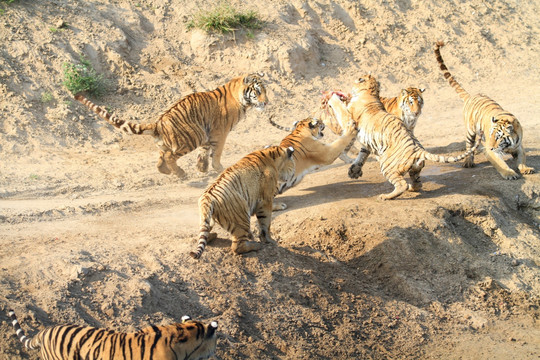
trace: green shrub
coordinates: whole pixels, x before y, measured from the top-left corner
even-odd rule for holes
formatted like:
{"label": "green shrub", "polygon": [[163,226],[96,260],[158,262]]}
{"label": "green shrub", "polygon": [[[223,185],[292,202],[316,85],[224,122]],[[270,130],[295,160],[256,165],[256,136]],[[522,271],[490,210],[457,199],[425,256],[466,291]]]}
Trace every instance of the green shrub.
{"label": "green shrub", "polygon": [[262,27],[262,23],[259,19],[257,13],[253,11],[240,12],[235,9],[227,2],[221,2],[216,8],[206,11],[201,10],[200,12],[194,15],[192,20],[188,24],[188,29],[199,28],[209,32],[217,32],[222,33],[233,32],[241,27],[249,29],[259,29]]}
{"label": "green shrub", "polygon": [[79,64],[63,63],[64,78],[63,85],[74,95],[81,92],[85,92],[91,95],[98,97],[104,94],[106,90],[106,82],[101,74],[97,74],[88,60],[81,55]]}

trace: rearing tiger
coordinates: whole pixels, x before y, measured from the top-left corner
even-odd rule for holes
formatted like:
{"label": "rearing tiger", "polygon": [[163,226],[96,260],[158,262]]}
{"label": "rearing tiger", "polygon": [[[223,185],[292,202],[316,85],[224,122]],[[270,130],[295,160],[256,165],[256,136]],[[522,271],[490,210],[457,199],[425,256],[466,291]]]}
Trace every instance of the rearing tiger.
{"label": "rearing tiger", "polygon": [[[523,137],[523,130],[517,118],[511,113],[506,111],[497,103],[485,95],[479,94],[472,96],[455,80],[444,63],[439,48],[444,46],[444,42],[440,41],[434,45],[434,50],[437,61],[444,76],[460,97],[464,101],[463,114],[467,131],[466,140],[467,149],[471,148],[475,140],[476,134],[481,129],[486,135],[486,139],[482,141],[487,159],[506,180],[518,179],[519,174],[509,167],[503,159],[503,154],[507,153],[517,158],[518,168],[521,174],[530,174],[534,172],[534,168],[525,165],[525,154],[522,143]],[[474,153],[471,153],[465,161],[463,167],[474,167]]]}
{"label": "rearing tiger", "polygon": [[158,118],[157,122],[140,124],[120,119],[114,114],[110,114],[103,108],[94,104],[79,93],[75,98],[112,125],[127,133],[140,135],[145,134],[153,136],[160,153],[157,169],[164,174],[174,174],[182,178],[186,176],[186,172],[177,165],[177,159],[201,146],[197,159],[197,167],[200,172],[207,172],[209,163],[209,156],[212,156],[212,168],[219,172],[223,169],[220,160],[227,136],[231,129],[243,118],[247,109],[253,106],[260,110],[264,109],[268,101],[265,87],[261,78],[264,74],[252,74],[236,78],[212,91],[194,93],[183,97]]}
{"label": "rearing tiger", "polygon": [[[456,157],[444,157],[427,152],[413,134],[407,129],[402,121],[394,115],[387,113],[379,98],[379,84],[375,78],[369,75],[359,78],[353,88],[352,97],[347,107],[335,93],[328,102],[337,116],[348,119],[351,115],[358,129],[357,139],[360,143],[363,150],[349,169],[349,176],[354,179],[361,175],[362,162],[370,152],[374,152],[380,163],[381,171],[388,181],[395,186],[391,193],[381,195],[380,198],[384,200],[392,199],[400,195],[407,190],[418,191],[421,187],[419,175],[424,165],[424,159],[439,162],[456,162],[464,158],[476,149],[479,144],[481,135],[473,147],[464,153]],[[403,176],[407,171],[413,183],[409,186]]]}
{"label": "rearing tiger", "polygon": [[[419,116],[420,116],[424,103],[422,93],[426,90],[423,88],[410,87],[402,89],[397,97],[388,98],[380,96],[380,100],[387,112],[396,116],[402,120],[407,129],[413,133]],[[351,94],[347,94],[340,91],[328,91],[323,93],[321,101],[322,121],[336,134],[341,134],[345,124],[341,124],[330,107],[328,105],[328,101],[333,94],[337,94],[347,105],[351,98]],[[354,141],[348,145],[340,156],[340,159],[346,163],[350,163],[354,160],[347,156],[347,152],[353,147]]]}
{"label": "rearing tiger", "polygon": [[182,317],[182,322],[163,326],[151,326],[135,333],[123,333],[89,326],[61,325],[52,326],[40,331],[32,338],[26,337],[20,326],[13,310],[9,310],[9,314],[14,328],[19,339],[27,349],[40,349],[41,357],[45,360],[77,360],[81,359],[94,360],[156,360],[172,360],[181,359],[190,360],[207,359],[215,353],[217,339],[216,335],[217,323],[212,321],[208,326],[187,316]]}

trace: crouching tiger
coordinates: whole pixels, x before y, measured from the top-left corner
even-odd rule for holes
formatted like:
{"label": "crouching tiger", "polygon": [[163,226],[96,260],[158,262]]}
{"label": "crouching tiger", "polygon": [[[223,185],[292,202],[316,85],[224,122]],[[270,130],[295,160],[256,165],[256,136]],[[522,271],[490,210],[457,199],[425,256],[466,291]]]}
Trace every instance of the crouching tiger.
{"label": "crouching tiger", "polygon": [[259,239],[264,243],[271,241],[270,232],[273,199],[285,182],[293,176],[295,170],[292,158],[294,151],[291,147],[287,148],[276,146],[272,146],[249,154],[224,171],[220,175],[204,192],[199,199],[200,227],[199,239],[196,251],[189,254],[196,259],[200,258],[209,240],[215,238],[215,234],[210,232],[215,221],[232,235],[232,249],[234,253],[240,254],[261,249],[261,243],[253,241],[253,235],[250,230],[250,219],[252,215],[256,215],[259,227]]}
{"label": "crouching tiger", "polygon": [[[347,107],[335,93],[328,102],[338,117],[345,118],[351,117],[356,121],[358,132],[357,138],[363,149],[349,169],[349,176],[354,179],[361,175],[361,169],[366,156],[373,152],[378,156],[381,171],[388,181],[395,186],[393,192],[379,196],[384,200],[392,199],[400,195],[408,189],[415,191],[419,190],[421,186],[419,175],[424,165],[425,160],[440,162],[457,162],[472,153],[479,145],[482,134],[479,134],[476,143],[464,153],[456,157],[446,157],[433,154],[426,151],[412,133],[407,129],[402,121],[394,115],[387,113],[379,98],[379,83],[373,76],[367,75],[357,80],[352,91],[352,97]],[[413,183],[409,187],[403,176],[407,171]]]}
{"label": "crouching tiger", "polygon": [[32,338],[26,337],[20,326],[13,310],[9,310],[9,314],[14,328],[19,339],[27,349],[39,349],[41,356],[44,360],[74,360],[78,359],[99,360],[153,360],[157,359],[164,360],[182,359],[189,360],[207,359],[215,353],[217,339],[216,338],[217,322],[212,322],[206,325],[187,316],[182,317],[182,322],[163,326],[151,326],[135,333],[124,333],[86,326],[66,325],[60,325],[52,326],[40,331]]}
{"label": "crouching tiger", "polygon": [[[534,168],[525,165],[525,154],[522,143],[523,137],[523,131],[519,121],[514,115],[506,111],[497,103],[485,95],[470,95],[454,78],[450,73],[444,62],[440,53],[440,48],[445,44],[440,41],[434,45],[434,50],[437,61],[445,78],[464,102],[463,115],[466,127],[466,141],[467,149],[472,148],[477,132],[480,128],[486,135],[486,139],[483,141],[485,156],[505,180],[517,179],[519,175],[507,165],[503,158],[504,153],[510,154],[517,159],[518,169],[521,174],[530,174],[534,172]],[[466,158],[463,167],[474,167],[474,151]]]}
{"label": "crouching tiger", "polygon": [[207,172],[209,164],[209,155],[212,159],[212,168],[218,172],[222,170],[221,157],[227,136],[231,129],[243,118],[247,109],[253,106],[260,110],[264,109],[268,101],[265,88],[261,78],[263,74],[251,74],[246,76],[236,78],[212,91],[193,93],[182,98],[158,118],[157,122],[139,124],[123,120],[114,114],[110,114],[103,108],[94,104],[81,94],[77,94],[75,98],[110,124],[127,133],[140,135],[145,134],[153,136],[160,153],[157,169],[164,174],[174,174],[182,178],[186,176],[186,172],[177,165],[177,159],[201,146],[197,160],[197,167],[200,172]]}

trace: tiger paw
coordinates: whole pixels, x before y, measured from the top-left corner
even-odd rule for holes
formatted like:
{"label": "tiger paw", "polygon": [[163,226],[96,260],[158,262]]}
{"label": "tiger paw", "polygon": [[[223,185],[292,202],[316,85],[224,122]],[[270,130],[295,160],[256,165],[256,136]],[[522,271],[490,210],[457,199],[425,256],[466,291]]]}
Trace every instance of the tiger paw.
{"label": "tiger paw", "polygon": [[157,164],[158,171],[162,173],[167,175],[171,174],[171,171],[162,157],[160,157]]}
{"label": "tiger paw", "polygon": [[235,254],[239,254],[248,253],[248,252],[260,250],[262,247],[261,243],[253,241],[249,241],[245,240],[244,241],[236,242],[233,241],[231,248],[232,250]]}
{"label": "tiger paw", "polygon": [[523,165],[519,165],[518,168],[521,174],[532,174],[536,171],[535,170],[534,168]]}
{"label": "tiger paw", "polygon": [[502,175],[504,179],[509,180],[515,180],[519,178],[520,176],[519,174],[512,170],[508,171],[503,174],[500,175]]}
{"label": "tiger paw", "polygon": [[354,164],[352,165],[351,165],[348,172],[348,176],[353,179],[356,179],[362,176],[363,174],[362,170],[362,166]]}
{"label": "tiger paw", "polygon": [[474,161],[475,160],[467,159],[466,159],[463,164],[462,167],[467,168],[471,168],[475,166]]}
{"label": "tiger paw", "polygon": [[208,171],[209,163],[208,157],[203,156],[199,155],[197,158],[197,165],[196,163],[197,168],[199,171],[204,173]]}
{"label": "tiger paw", "polygon": [[273,205],[272,211],[281,211],[287,209],[287,205],[286,204],[281,202],[277,203],[274,202]]}
{"label": "tiger paw", "polygon": [[413,183],[408,186],[408,190],[412,192],[416,192],[420,191],[422,187],[422,183],[418,181]]}

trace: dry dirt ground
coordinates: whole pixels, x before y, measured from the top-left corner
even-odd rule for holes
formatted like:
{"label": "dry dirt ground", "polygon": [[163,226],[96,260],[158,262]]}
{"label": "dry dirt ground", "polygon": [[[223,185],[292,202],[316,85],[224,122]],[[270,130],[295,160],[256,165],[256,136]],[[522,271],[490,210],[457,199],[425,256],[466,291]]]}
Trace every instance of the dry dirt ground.
{"label": "dry dirt ground", "polygon": [[199,8],[210,8],[211,1],[159,0],[128,1],[18,0],[11,4],[0,3],[0,104],[0,359],[36,359],[38,354],[23,349],[13,334],[5,310],[14,307],[28,334],[56,323],[77,323],[130,332],[147,325],[178,321],[185,313],[203,321],[219,321],[218,359],[534,359],[540,358],[540,175],[534,174],[512,181],[503,180],[481,154],[474,169],[462,169],[459,164],[428,164],[422,172],[423,190],[383,203],[377,195],[391,190],[374,159],[367,161],[362,179],[351,180],[341,160],[307,177],[300,185],[280,196],[290,209],[273,214],[272,233],[277,242],[244,256],[231,255],[228,235],[218,228],[219,237],[197,262],[187,255],[195,246],[198,228],[197,198],[217,174],[196,172],[194,152],[178,161],[190,174],[185,181],[156,172],[157,151],[151,138],[122,135],[74,102],[62,83],[62,63],[76,63],[82,53],[109,82],[108,94],[95,102],[109,106],[124,118],[151,122],[183,94],[211,89],[240,74],[264,70],[271,103],[263,113],[253,110],[229,135],[222,163],[228,167],[250,151],[278,142],[285,134],[265,121],[272,113],[283,126],[316,113],[321,90],[350,88],[356,76],[370,72],[381,81],[383,95],[393,95],[408,85],[426,86],[424,110],[415,134],[430,152],[456,155],[465,149],[460,100],[439,73],[431,47],[438,38],[448,42],[441,52],[451,72],[470,93],[485,92],[518,117],[523,125],[527,164],[540,170],[539,80],[540,76],[540,2],[501,0],[483,1],[272,1],[247,5],[233,0],[232,5],[259,12],[265,27],[250,34],[240,29],[234,36],[209,35],[187,29],[186,23]]}

